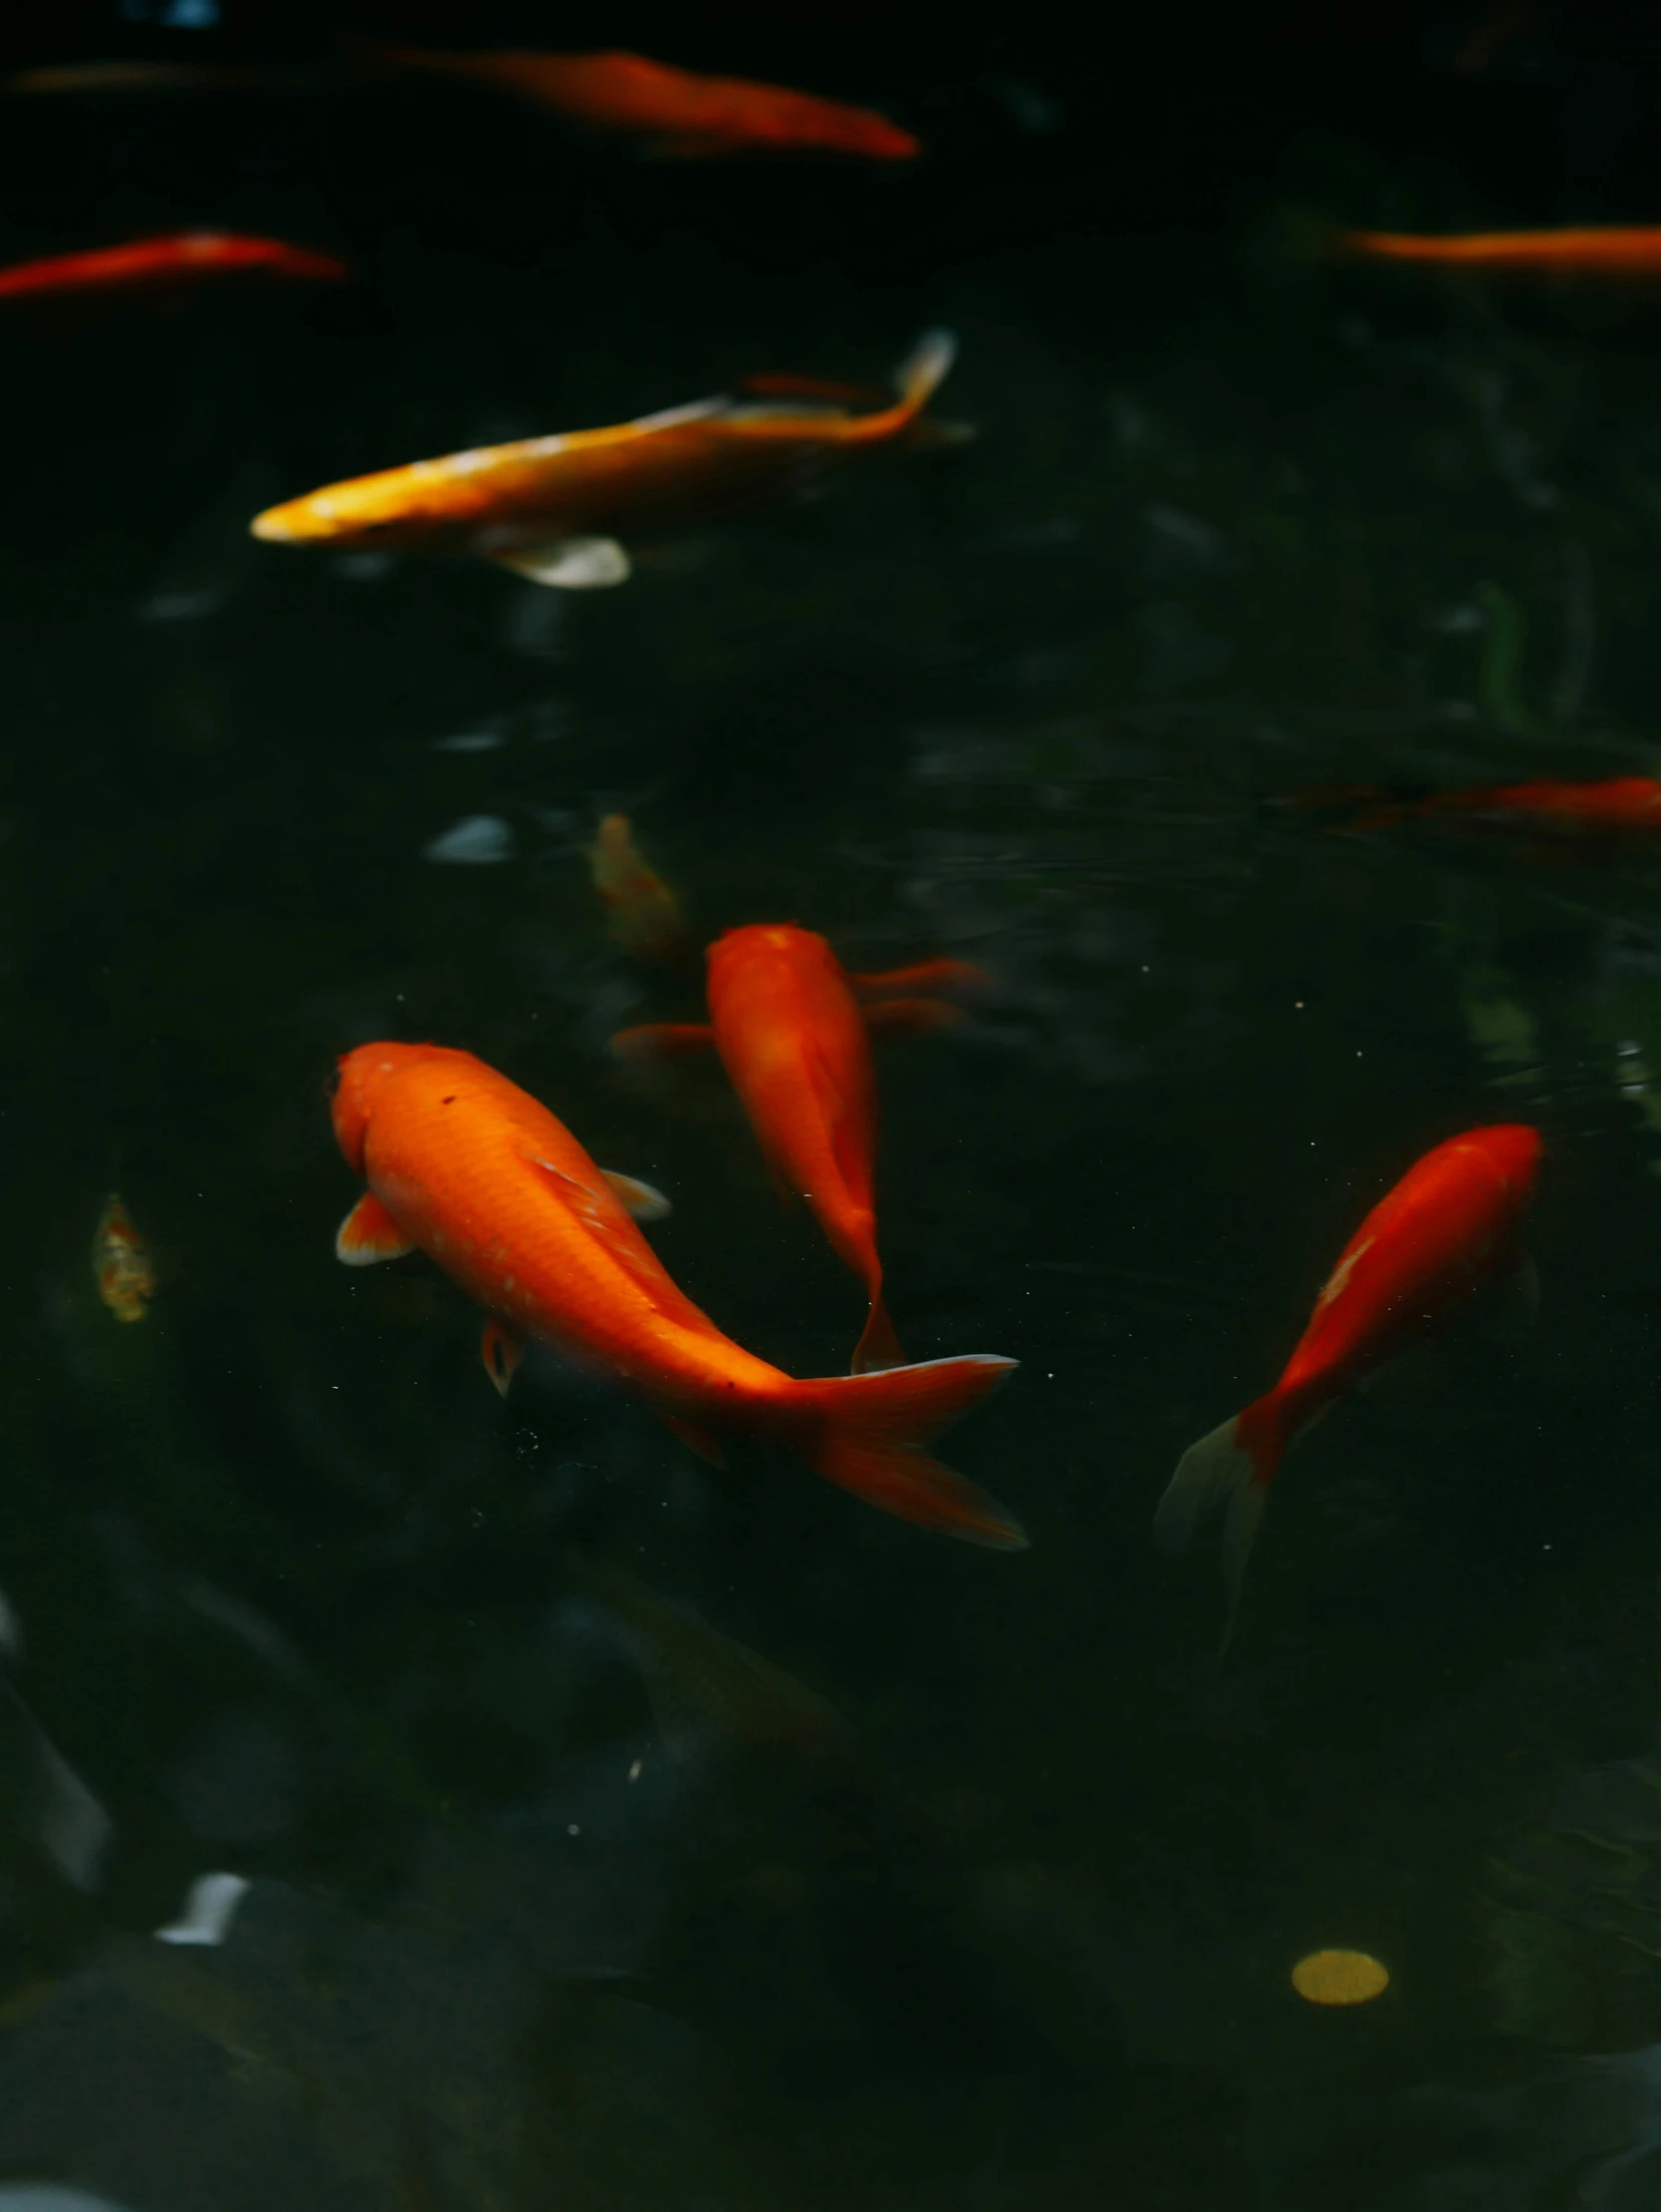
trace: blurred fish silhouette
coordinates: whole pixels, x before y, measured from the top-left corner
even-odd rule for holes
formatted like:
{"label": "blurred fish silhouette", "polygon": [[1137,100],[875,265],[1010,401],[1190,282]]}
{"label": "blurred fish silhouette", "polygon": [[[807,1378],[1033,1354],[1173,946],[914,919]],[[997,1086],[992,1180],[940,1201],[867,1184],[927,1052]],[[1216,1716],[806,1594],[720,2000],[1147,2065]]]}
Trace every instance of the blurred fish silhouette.
{"label": "blurred fish silhouette", "polygon": [[459,52],[375,44],[364,50],[382,68],[457,79],[516,97],[597,131],[629,137],[658,159],[708,159],[750,154],[829,153],[886,161],[910,159],[920,152],[919,142],[879,114],[781,86],[693,73],[627,52],[564,54],[517,51]]}
{"label": "blurred fish silhouette", "polygon": [[611,814],[601,818],[589,856],[593,886],[606,909],[612,937],[630,953],[647,961],[669,961],[682,947],[685,931],[679,903],[671,890],[644,860],[634,839],[631,823],[626,815]]}
{"label": "blurred fish silhouette", "polygon": [[148,1249],[136,1228],[119,1194],[111,1194],[99,1218],[92,1245],[92,1268],[101,1299],[120,1322],[135,1322],[145,1318],[157,1284]]}
{"label": "blurred fish silhouette", "polygon": [[1342,258],[1493,275],[1558,276],[1637,281],[1661,279],[1661,227],[1580,227],[1572,228],[1443,236],[1346,230],[1335,233],[1329,241],[1331,251]]}
{"label": "blurred fish silhouette", "polygon": [[964,963],[941,959],[881,975],[849,976],[824,938],[793,925],[751,925],[729,931],[707,950],[710,1025],[648,1025],[615,1035],[611,1049],[623,1058],[673,1057],[712,1046],[716,1050],[784,1191],[804,1197],[837,1254],[864,1284],[870,1302],[867,1320],[850,1364],[853,1374],[897,1366],[903,1357],[883,1299],[883,1268],[877,1249],[873,1186],[876,1133],[875,1083],[868,1033],[902,1034],[937,1029],[961,1019],[961,1011],[941,998],[916,994],[985,982],[981,973]]}
{"label": "blurred fish silhouette", "polygon": [[167,291],[252,273],[289,280],[335,282],[352,275],[344,262],[270,238],[217,232],[196,232],[164,235],[99,249],[35,260],[0,269],[0,301],[118,293]]}
{"label": "blurred fish silhouette", "polygon": [[1520,1223],[1532,1195],[1542,1147],[1537,1130],[1515,1123],[1472,1129],[1426,1152],[1370,1212],[1345,1247],[1316,1300],[1312,1316],[1275,1387],[1188,1450],[1164,1494],[1155,1519],[1155,1540],[1168,1551],[1186,1548],[1198,1522],[1220,1504],[1228,1507],[1224,1546],[1229,1595],[1224,1647],[1232,1634],[1247,1559],[1275,1471],[1288,1447],[1367,1373],[1441,1324],[1487,1280],[1512,1274],[1532,1285],[1532,1267],[1521,1242]]}
{"label": "blurred fish silhouette", "polygon": [[922,416],[927,402],[951,367],[956,344],[947,333],[927,335],[898,370],[899,399],[886,407],[856,415],[837,403],[807,400],[710,398],[609,428],[540,437],[448,455],[338,483],[260,513],[251,524],[254,536],[274,542],[468,553],[492,559],[540,583],[568,589],[605,587],[625,581],[632,565],[620,538],[683,524],[801,486],[822,465],[882,447],[947,442],[962,432]]}
{"label": "blurred fish silhouette", "polygon": [[716,1464],[725,1464],[717,1432],[731,1428],[772,1439],[822,1475],[888,1512],[996,1549],[1021,1548],[1026,1538],[1002,1506],[926,1453],[922,1445],[1001,1382],[1015,1362],[988,1354],[937,1360],[879,1375],[796,1380],[742,1349],[683,1295],[629,1216],[665,1211],[665,1201],[647,1186],[602,1171],[549,1110],[472,1055],[435,1047],[374,1042],[341,1060],[332,1109],[342,1154],[370,1185],[337,1234],[337,1255],[354,1266],[422,1248],[489,1313],[481,1351],[492,1380],[505,1392],[527,1334],[633,1388],[681,1440]]}
{"label": "blurred fish silhouette", "polygon": [[1401,799],[1379,789],[1335,787],[1296,795],[1295,803],[1346,810],[1334,828],[1361,831],[1419,822],[1474,832],[1490,832],[1581,848],[1589,857],[1661,836],[1661,782],[1649,777],[1621,777],[1581,783],[1540,778],[1516,785],[1476,787]]}

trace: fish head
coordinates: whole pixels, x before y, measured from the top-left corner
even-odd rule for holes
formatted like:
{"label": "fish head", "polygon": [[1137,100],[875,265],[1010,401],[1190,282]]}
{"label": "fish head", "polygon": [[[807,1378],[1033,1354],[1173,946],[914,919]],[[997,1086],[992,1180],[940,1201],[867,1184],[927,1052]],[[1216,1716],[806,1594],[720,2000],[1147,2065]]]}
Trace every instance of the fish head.
{"label": "fish head", "polygon": [[423,1065],[431,1058],[435,1048],[391,1042],[366,1044],[340,1057],[333,1080],[331,1109],[334,1129],[343,1155],[356,1172],[363,1173],[365,1145],[370,1122],[390,1083],[415,1067]]}
{"label": "fish head", "polygon": [[707,948],[706,957],[710,985],[757,960],[798,961],[815,953],[830,955],[825,939],[794,924],[747,924],[729,930]]}
{"label": "fish head", "polygon": [[280,543],[332,543],[347,548],[385,547],[391,550],[424,535],[423,525],[430,520],[412,480],[415,469],[397,469],[329,485],[256,514],[249,527],[258,539]]}

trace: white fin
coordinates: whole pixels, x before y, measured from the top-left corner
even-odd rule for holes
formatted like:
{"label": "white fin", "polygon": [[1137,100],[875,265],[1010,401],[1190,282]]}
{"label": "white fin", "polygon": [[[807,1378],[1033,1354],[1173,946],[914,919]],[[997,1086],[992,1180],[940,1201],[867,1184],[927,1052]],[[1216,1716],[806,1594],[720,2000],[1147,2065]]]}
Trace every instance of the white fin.
{"label": "white fin", "polygon": [[492,557],[500,564],[536,583],[559,589],[594,589],[616,586],[628,580],[632,567],[628,552],[613,538],[573,536],[553,539],[496,553]]}
{"label": "white fin", "polygon": [[1237,1415],[1209,1433],[1186,1451],[1156,1511],[1154,1530],[1156,1545],[1170,1554],[1186,1549],[1199,1523],[1227,1500],[1228,1509],[1223,1548],[1229,1602],[1219,1655],[1226,1651],[1233,1635],[1247,1560],[1268,1494],[1249,1451],[1239,1440]]}
{"label": "white fin", "polygon": [[176,1945],[197,1946],[216,1946],[224,1942],[239,1905],[251,1885],[248,1879],[235,1873],[220,1871],[201,1875],[190,1885],[179,1918],[153,1931],[157,1940]]}
{"label": "white fin", "polygon": [[603,1178],[631,1216],[638,1221],[652,1221],[666,1217],[672,1210],[671,1201],[653,1186],[639,1179],[619,1172],[601,1169]]}
{"label": "white fin", "polygon": [[895,382],[902,399],[909,401],[923,401],[938,387],[954,364],[958,349],[955,334],[945,329],[936,329],[925,333],[895,371]]}

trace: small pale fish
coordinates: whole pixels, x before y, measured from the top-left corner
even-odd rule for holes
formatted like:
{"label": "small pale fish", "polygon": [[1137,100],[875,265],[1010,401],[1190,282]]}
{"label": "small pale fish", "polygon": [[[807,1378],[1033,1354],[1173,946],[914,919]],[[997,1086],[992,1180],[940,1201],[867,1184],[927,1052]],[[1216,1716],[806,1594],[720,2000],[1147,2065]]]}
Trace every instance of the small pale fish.
{"label": "small pale fish", "polygon": [[669,960],[682,948],[685,932],[679,901],[640,853],[627,815],[612,814],[602,817],[588,855],[594,888],[606,910],[611,936],[631,954],[649,961]]}
{"label": "small pale fish", "polygon": [[144,1319],[158,1286],[149,1253],[120,1196],[112,1192],[99,1219],[92,1245],[92,1268],[102,1300],[119,1321],[134,1322]]}

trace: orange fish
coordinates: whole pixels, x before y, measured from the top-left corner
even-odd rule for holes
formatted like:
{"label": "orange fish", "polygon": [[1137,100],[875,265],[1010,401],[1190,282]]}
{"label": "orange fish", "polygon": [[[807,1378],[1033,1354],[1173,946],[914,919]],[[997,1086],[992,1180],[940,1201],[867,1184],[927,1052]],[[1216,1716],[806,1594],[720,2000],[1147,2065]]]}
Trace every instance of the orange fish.
{"label": "orange fish", "polygon": [[224,233],[198,232],[165,235],[89,251],[39,259],[0,269],[0,299],[23,299],[95,293],[160,290],[256,271],[282,278],[315,281],[338,281],[351,275],[349,268],[338,260],[273,239]]}
{"label": "orange fish", "polygon": [[369,52],[384,67],[463,79],[522,98],[594,129],[630,136],[661,158],[711,158],[754,153],[833,153],[887,161],[911,159],[921,151],[918,141],[879,114],[784,87],[686,71],[630,53],[560,54],[518,51],[452,52],[376,45]]}
{"label": "orange fish", "polygon": [[1275,1387],[1188,1450],[1162,1499],[1155,1520],[1156,1541],[1168,1551],[1185,1547],[1204,1514],[1228,1501],[1224,1546],[1230,1598],[1225,1646],[1233,1627],[1246,1561],[1277,1468],[1286,1449],[1363,1376],[1436,1326],[1489,1279],[1510,1274],[1533,1280],[1519,1228],[1533,1191],[1542,1147],[1538,1131],[1525,1125],[1503,1124],[1474,1129],[1445,1141],[1421,1157],[1366,1217],[1345,1247],[1315,1302],[1310,1319]]}
{"label": "orange fish", "polygon": [[92,1269],[102,1300],[119,1321],[130,1322],[144,1320],[157,1286],[149,1252],[119,1195],[111,1193],[98,1222],[92,1246]]}
{"label": "orange fish", "polygon": [[1003,1507],[924,1451],[926,1441],[989,1392],[1016,1363],[988,1354],[936,1360],[875,1375],[797,1380],[742,1349],[681,1293],[630,1217],[662,1213],[666,1204],[646,1186],[603,1172],[548,1109],[472,1055],[433,1046],[375,1043],[348,1053],[339,1064],[332,1118],[343,1154],[370,1186],[339,1230],[337,1252],[350,1265],[422,1250],[489,1313],[482,1344],[486,1369],[504,1392],[528,1336],[633,1388],[691,1448],[721,1465],[720,1432],[734,1429],[776,1442],[819,1473],[893,1514],[986,1546],[1019,1549],[1026,1539]]}
{"label": "orange fish", "polygon": [[866,1287],[868,1318],[850,1364],[854,1374],[897,1365],[902,1357],[884,1302],[873,1193],[876,1128],[875,1082],[868,1033],[933,1030],[961,1018],[958,1010],[938,998],[896,995],[984,982],[980,971],[957,961],[939,960],[879,975],[849,975],[823,937],[791,925],[750,925],[729,931],[707,950],[709,1025],[647,1025],[618,1033],[613,1051],[632,1059],[683,1053],[714,1047],[783,1188],[804,1197],[837,1254]]}
{"label": "orange fish", "polygon": [[255,536],[277,542],[481,554],[541,583],[566,588],[594,588],[622,583],[632,570],[620,536],[672,526],[794,488],[819,465],[886,445],[937,442],[961,433],[921,417],[927,402],[951,366],[956,346],[948,333],[927,335],[897,372],[900,397],[886,408],[856,415],[836,405],[711,398],[610,428],[537,437],[419,462],[331,485],[259,514],[251,525]]}
{"label": "orange fish", "polygon": [[606,908],[613,938],[636,957],[657,961],[671,959],[680,949],[684,934],[683,920],[676,896],[644,860],[635,842],[628,817],[613,813],[601,819],[589,856],[593,887]]}
{"label": "orange fish", "polygon": [[1570,229],[1435,236],[1357,231],[1341,231],[1333,241],[1334,251],[1346,257],[1499,274],[1553,274],[1642,280],[1661,276],[1661,228],[1582,227]]}
{"label": "orange fish", "polygon": [[1417,820],[1450,816],[1474,828],[1522,832],[1596,845],[1661,835],[1661,783],[1649,777],[1623,777],[1583,783],[1538,779],[1516,785],[1460,789],[1414,800],[1389,801],[1369,806],[1338,826],[1345,829],[1364,830]]}

